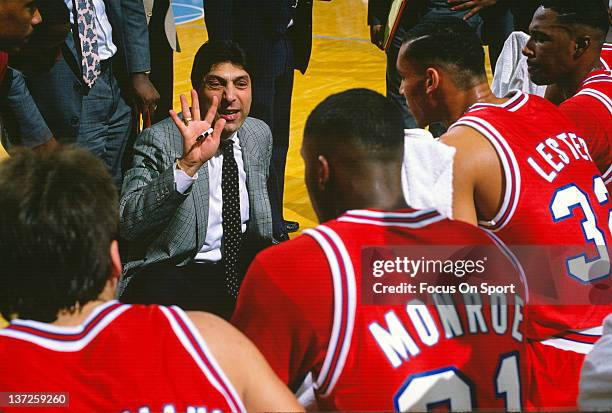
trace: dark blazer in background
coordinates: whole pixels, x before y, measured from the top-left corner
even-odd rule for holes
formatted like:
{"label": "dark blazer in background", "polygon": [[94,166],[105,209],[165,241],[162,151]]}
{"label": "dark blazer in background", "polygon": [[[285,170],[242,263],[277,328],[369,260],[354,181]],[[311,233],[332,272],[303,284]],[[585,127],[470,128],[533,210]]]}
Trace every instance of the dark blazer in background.
{"label": "dark blazer in background", "polygon": [[[243,48],[247,55],[247,62],[253,78],[253,99],[250,115],[262,120],[268,124],[272,131],[273,139],[273,151],[268,189],[271,203],[275,238],[286,232],[283,215],[284,173],[289,142],[290,114],[294,69],[305,72],[309,62],[312,44],[312,0],[205,0],[204,5],[206,26],[211,40],[234,40]],[[287,27],[292,19],[292,27]]]}

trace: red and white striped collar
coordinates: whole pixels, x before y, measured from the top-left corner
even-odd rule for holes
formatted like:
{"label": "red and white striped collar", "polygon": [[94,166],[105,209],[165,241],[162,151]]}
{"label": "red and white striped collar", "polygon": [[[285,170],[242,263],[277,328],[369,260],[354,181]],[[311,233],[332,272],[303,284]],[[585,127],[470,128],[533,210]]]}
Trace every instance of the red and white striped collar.
{"label": "red and white striped collar", "polygon": [[612,81],[612,71],[603,69],[598,69],[593,71],[592,71],[586,79],[582,82],[580,87],[582,87],[590,83],[600,81],[604,81],[608,82]]}
{"label": "red and white striped collar", "polygon": [[528,101],[529,95],[521,91],[515,90],[517,91],[512,91],[513,95],[506,95],[511,98],[502,104],[484,103],[477,103],[471,106],[467,109],[466,113],[491,107],[497,107],[505,109],[511,112],[517,111],[519,109]]}
{"label": "red and white striped collar", "polygon": [[340,222],[347,222],[391,226],[421,227],[441,220],[446,218],[434,209],[429,209],[417,210],[409,208],[393,211],[386,211],[371,209],[367,209],[349,210],[336,220]]}
{"label": "red and white striped collar", "polygon": [[26,320],[18,319],[12,320],[7,328],[0,330],[0,336],[10,337],[34,343],[46,348],[58,351],[78,351],[84,347],[121,314],[132,307],[113,300],[100,305],[94,309],[82,323],[76,326],[59,326],[32,320]]}

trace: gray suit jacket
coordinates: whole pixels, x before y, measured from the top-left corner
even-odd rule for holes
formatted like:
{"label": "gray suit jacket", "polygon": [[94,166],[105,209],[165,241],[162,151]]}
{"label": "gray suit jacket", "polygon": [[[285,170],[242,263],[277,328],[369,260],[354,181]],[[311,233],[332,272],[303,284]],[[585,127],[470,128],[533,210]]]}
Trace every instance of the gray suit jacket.
{"label": "gray suit jacket", "polygon": [[[207,229],[209,193],[208,170],[206,164],[199,170],[198,178],[187,194],[181,194],[175,189],[174,176],[175,160],[183,155],[182,138],[172,120],[168,118],[143,131],[135,143],[133,165],[124,177],[120,207],[120,234],[127,241],[127,256],[123,250],[125,266],[119,288],[120,295],[137,269],[159,262],[169,261],[176,265],[183,265],[190,261],[204,244]],[[237,133],[242,151],[250,209],[250,218],[247,231],[253,238],[272,240],[272,224],[270,204],[267,193],[267,182],[272,146],[272,136],[269,127],[262,121],[248,117]]]}
{"label": "gray suit jacket", "polygon": [[[27,86],[37,106],[27,106],[27,112],[22,116],[18,112],[25,110],[18,103],[19,101],[28,102],[27,91],[23,90],[11,108],[18,119],[26,119],[20,125],[19,132],[23,143],[29,146],[34,146],[46,142],[50,136],[40,136],[40,130],[45,128],[40,124],[43,119],[57,138],[73,141],[78,134],[82,107],[82,97],[88,91],[82,79],[80,59],[75,42],[75,35],[70,31],[62,48],[62,57],[48,73],[27,78]],[[113,61],[113,70],[123,92],[131,91],[129,74],[150,71],[149,40],[145,15],[142,0],[105,0],[106,13],[113,30],[113,41],[119,49]],[[41,113],[31,114],[39,108]],[[16,85],[24,85],[18,79]]]}

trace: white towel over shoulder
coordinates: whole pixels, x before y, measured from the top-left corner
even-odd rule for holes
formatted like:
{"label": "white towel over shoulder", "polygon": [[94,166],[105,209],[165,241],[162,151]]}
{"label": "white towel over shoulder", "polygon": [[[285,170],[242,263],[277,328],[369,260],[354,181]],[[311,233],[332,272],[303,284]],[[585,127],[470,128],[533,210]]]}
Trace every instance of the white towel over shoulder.
{"label": "white towel over shoulder", "polygon": [[405,129],[405,136],[404,160],[402,167],[402,188],[407,204],[416,209],[434,208],[447,217],[452,218],[452,210],[453,160],[456,149],[438,141],[428,132],[422,129]]}
{"label": "white towel over shoulder", "polygon": [[513,90],[520,90],[527,93],[543,96],[546,90],[546,86],[539,86],[530,81],[528,72],[527,59],[522,53],[523,48],[529,39],[529,35],[519,31],[512,32],[506,40],[496,65],[492,85],[492,89],[495,95],[500,98],[504,97]]}

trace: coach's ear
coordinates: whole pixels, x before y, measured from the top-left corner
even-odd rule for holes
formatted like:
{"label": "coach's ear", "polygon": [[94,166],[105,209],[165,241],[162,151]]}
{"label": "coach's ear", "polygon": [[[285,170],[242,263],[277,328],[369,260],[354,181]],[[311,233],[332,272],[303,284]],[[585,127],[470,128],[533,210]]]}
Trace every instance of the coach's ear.
{"label": "coach's ear", "polygon": [[317,182],[319,190],[323,191],[328,183],[330,174],[328,162],[324,155],[319,155],[318,160],[318,175]]}
{"label": "coach's ear", "polygon": [[430,67],[426,70],[425,83],[426,81],[425,88],[426,94],[430,94],[437,90],[439,86],[440,82],[440,73],[436,68]]}
{"label": "coach's ear", "polygon": [[113,240],[110,246],[110,250],[111,266],[109,279],[114,280],[118,280],[122,272],[122,267],[117,240]]}

